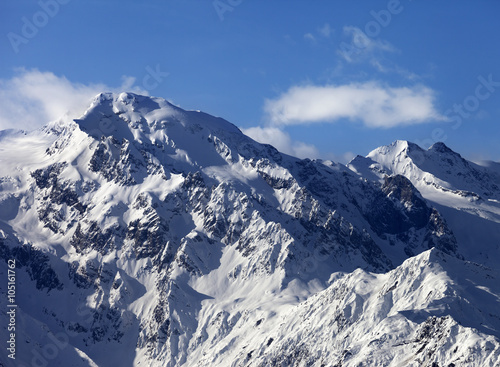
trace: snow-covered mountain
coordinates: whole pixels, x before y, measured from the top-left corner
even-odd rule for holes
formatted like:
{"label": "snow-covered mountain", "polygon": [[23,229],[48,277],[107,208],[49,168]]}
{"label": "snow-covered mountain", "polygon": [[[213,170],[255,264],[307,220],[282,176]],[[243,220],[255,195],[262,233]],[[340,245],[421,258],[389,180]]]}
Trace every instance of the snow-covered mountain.
{"label": "snow-covered mountain", "polygon": [[378,148],[373,151],[366,157],[357,156],[348,165],[353,171],[372,180],[383,180],[385,176],[401,175],[407,178],[418,190],[428,203],[439,211],[458,240],[460,250],[468,260],[479,262],[496,268],[500,253],[500,172],[496,168],[499,163],[491,162],[482,166],[466,160],[442,143],[436,143],[426,151],[414,144],[404,141],[397,141],[390,145]]}
{"label": "snow-covered mountain", "polygon": [[[161,99],[126,93],[98,95],[80,120],[54,122],[35,132],[0,131],[0,272],[6,281],[9,263],[16,262],[16,360],[11,359],[6,348],[0,350],[3,366],[498,366],[500,362],[500,292],[497,260],[500,235],[500,175],[494,164],[486,168],[467,161],[440,143],[425,151],[412,144],[400,141],[353,160],[348,166],[320,160],[300,160],[252,140],[231,123],[197,111],[185,111]],[[8,323],[1,323],[0,338],[9,341]],[[8,300],[7,281],[0,282],[1,299]],[[9,320],[6,302],[0,311],[2,319]]]}

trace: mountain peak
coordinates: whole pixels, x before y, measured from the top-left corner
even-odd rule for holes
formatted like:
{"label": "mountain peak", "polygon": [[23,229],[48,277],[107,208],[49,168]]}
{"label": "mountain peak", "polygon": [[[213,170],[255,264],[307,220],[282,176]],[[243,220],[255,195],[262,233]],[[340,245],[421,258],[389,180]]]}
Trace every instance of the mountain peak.
{"label": "mountain peak", "polygon": [[130,92],[112,93],[114,92],[101,92],[95,96],[92,100],[92,104],[101,104],[105,103],[109,101],[114,102],[119,102],[128,104],[132,103],[137,104],[149,100],[162,100],[166,102],[170,105],[172,104],[164,99],[151,96],[143,95]]}
{"label": "mountain peak", "polygon": [[405,140],[397,140],[392,143],[388,145],[382,146],[375,149],[368,154],[368,158],[369,157],[377,155],[392,156],[398,156],[403,153],[407,154],[413,152],[423,152],[422,148],[416,144]]}
{"label": "mountain peak", "polygon": [[396,151],[404,151],[408,153],[417,151],[422,153],[423,149],[421,147],[414,143],[409,141],[403,140],[396,140],[396,141],[392,143],[389,147],[394,147]]}
{"label": "mountain peak", "polygon": [[430,147],[429,147],[428,151],[432,152],[441,153],[452,153],[457,154],[442,142],[436,142]]}
{"label": "mountain peak", "polygon": [[[152,142],[168,138],[171,134],[176,135],[185,140],[186,136],[195,134],[209,135],[215,133],[222,135],[243,135],[237,127],[224,119],[212,116],[199,111],[188,111],[174,105],[163,98],[153,97],[123,92],[125,93],[99,93],[92,101],[89,107],[81,118],[75,120],[82,130],[99,139],[103,136],[112,136],[118,140],[126,139],[141,142],[148,140]],[[192,133],[186,135],[186,131]]]}

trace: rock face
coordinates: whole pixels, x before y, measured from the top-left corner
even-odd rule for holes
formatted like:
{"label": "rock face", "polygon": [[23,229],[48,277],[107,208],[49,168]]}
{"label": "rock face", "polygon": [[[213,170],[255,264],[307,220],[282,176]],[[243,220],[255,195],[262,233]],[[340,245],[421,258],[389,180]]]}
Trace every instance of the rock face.
{"label": "rock face", "polygon": [[[296,159],[246,137],[230,122],[199,112],[182,110],[161,99],[124,93],[98,95],[80,120],[55,122],[33,133],[8,132],[1,135],[0,200],[0,271],[6,273],[8,260],[16,260],[17,343],[18,361],[27,365],[82,366],[135,365],[162,366],[326,366],[393,365],[438,366],[463,365],[492,366],[499,364],[499,290],[494,260],[498,254],[498,246],[480,246],[482,253],[476,256],[470,238],[485,238],[493,243],[500,228],[495,216],[499,201],[496,173],[470,163],[442,144],[425,151],[407,142],[398,142],[353,160],[348,167],[326,161]],[[468,237],[453,228],[458,222],[454,205],[466,199],[469,207],[492,215],[482,218],[489,233]],[[31,146],[23,155],[15,147]],[[1,293],[7,293],[6,284],[0,284]]]}

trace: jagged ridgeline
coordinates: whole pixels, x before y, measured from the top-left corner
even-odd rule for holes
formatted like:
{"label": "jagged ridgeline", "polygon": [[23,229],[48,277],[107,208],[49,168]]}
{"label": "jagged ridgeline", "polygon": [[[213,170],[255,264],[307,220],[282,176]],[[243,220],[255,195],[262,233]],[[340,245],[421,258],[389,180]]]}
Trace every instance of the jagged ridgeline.
{"label": "jagged ridgeline", "polygon": [[[56,121],[35,132],[0,132],[0,271],[7,273],[8,260],[15,259],[17,266],[17,362],[27,365],[74,366],[494,366],[500,364],[500,287],[497,274],[500,237],[500,170],[495,162],[483,167],[466,160],[440,143],[426,150],[402,140],[355,159],[347,166],[328,161],[294,158],[250,139],[231,123],[198,111],[185,111],[162,99],[126,93],[97,95],[84,115],[75,121]],[[8,341],[7,329],[0,329],[1,337]],[[5,366],[12,362],[1,353]]]}

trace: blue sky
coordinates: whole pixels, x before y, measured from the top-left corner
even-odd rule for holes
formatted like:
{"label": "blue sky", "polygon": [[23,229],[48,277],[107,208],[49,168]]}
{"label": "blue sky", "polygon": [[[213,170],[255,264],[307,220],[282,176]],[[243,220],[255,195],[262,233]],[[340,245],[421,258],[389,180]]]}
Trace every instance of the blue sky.
{"label": "blue sky", "polygon": [[426,147],[436,141],[442,141],[468,158],[500,160],[500,42],[499,1],[454,1],[392,0],[388,1],[224,0],[152,0],[138,1],[52,0],[30,1],[0,2],[0,128],[34,128],[70,110],[78,112],[91,96],[102,90],[139,92],[166,98],[186,109],[198,109],[229,120],[256,139],[273,144],[283,151],[303,157],[322,158],[345,162],[354,154],[366,155],[370,150],[398,139],[410,140]]}

